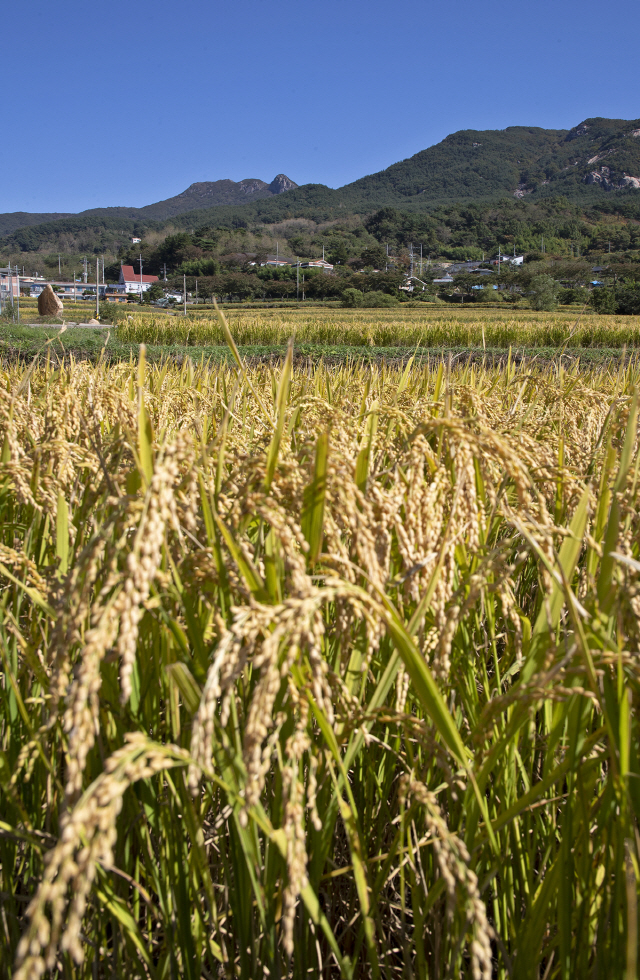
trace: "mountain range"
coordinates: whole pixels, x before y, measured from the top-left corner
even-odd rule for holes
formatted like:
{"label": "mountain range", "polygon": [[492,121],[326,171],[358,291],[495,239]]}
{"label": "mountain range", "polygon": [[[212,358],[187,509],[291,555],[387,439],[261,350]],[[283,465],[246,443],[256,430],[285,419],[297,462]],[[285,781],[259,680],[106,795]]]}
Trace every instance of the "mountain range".
{"label": "mountain range", "polygon": [[253,177],[236,182],[229,179],[223,179],[212,182],[198,182],[191,185],[182,193],[162,201],[139,208],[131,207],[115,207],[91,209],[78,214],[68,213],[39,213],[17,212],[0,214],[0,236],[4,236],[20,228],[49,223],[67,218],[84,218],[88,220],[119,216],[134,221],[160,221],[195,210],[225,205],[241,205],[249,202],[274,196],[298,188],[297,184],[283,174],[279,174],[269,183]]}
{"label": "mountain range", "polygon": [[92,209],[75,215],[14,213],[0,215],[0,247],[31,251],[52,245],[67,233],[73,235],[82,230],[108,235],[144,234],[144,230],[168,221],[182,228],[216,224],[243,225],[252,221],[270,222],[297,216],[325,220],[349,213],[366,214],[385,205],[408,211],[427,210],[447,202],[484,201],[512,196],[518,198],[536,198],[561,195],[571,199],[594,200],[604,196],[633,194],[640,189],[640,119],[628,120],[599,118],[588,118],[570,130],[553,130],[515,125],[502,130],[462,130],[405,160],[335,190],[317,183],[300,186],[281,173],[269,183],[256,178],[194,183],[181,194],[141,208],[121,207]]}

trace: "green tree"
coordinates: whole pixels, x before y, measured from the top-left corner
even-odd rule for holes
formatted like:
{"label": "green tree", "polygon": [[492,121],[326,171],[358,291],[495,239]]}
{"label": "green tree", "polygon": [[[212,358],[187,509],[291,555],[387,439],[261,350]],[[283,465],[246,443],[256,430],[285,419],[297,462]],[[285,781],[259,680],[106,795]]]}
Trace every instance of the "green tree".
{"label": "green tree", "polygon": [[480,277],[467,272],[462,272],[455,276],[453,280],[453,288],[466,298],[472,296],[472,287],[476,285],[481,285]]}
{"label": "green tree", "polygon": [[346,243],[343,239],[335,239],[331,242],[329,256],[329,261],[333,264],[345,264],[349,256],[348,249]]}
{"label": "green tree", "polygon": [[307,243],[306,241],[301,235],[291,236],[288,242],[289,247],[295,256],[306,255]]}
{"label": "green tree", "polygon": [[164,297],[164,291],[162,285],[158,282],[154,282],[150,287],[145,294],[145,298],[150,302],[154,302]]}
{"label": "green tree", "polygon": [[306,295],[310,298],[316,298],[321,299],[330,298],[334,298],[342,295],[342,280],[336,275],[329,273],[323,272],[318,275],[311,276],[309,282],[306,287]]}
{"label": "green tree", "polygon": [[605,315],[611,314],[615,314],[617,310],[617,303],[615,290],[613,289],[599,287],[592,290],[590,298],[590,304],[597,313]]}
{"label": "green tree", "polygon": [[372,245],[367,247],[361,252],[358,263],[361,268],[365,268],[369,267],[380,270],[384,269],[387,261],[386,249],[380,245]]}
{"label": "green tree", "polygon": [[348,287],[342,291],[342,302],[343,306],[353,308],[362,306],[364,297],[361,291],[352,287]]}
{"label": "green tree", "polygon": [[543,311],[552,311],[556,309],[558,304],[558,294],[559,284],[549,275],[542,274],[532,278],[529,296],[531,306],[534,310]]}

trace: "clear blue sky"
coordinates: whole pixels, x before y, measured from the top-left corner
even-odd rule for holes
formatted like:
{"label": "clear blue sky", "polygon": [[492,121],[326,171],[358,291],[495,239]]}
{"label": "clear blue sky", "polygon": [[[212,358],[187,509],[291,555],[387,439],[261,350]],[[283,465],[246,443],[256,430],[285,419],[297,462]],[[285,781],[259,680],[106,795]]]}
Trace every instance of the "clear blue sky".
{"label": "clear blue sky", "polygon": [[640,25],[640,5],[633,2],[616,10],[595,0],[541,0],[526,4],[511,0],[459,0],[453,4],[428,0],[325,0],[319,3],[211,0],[117,0],[92,4],[86,0],[2,4],[0,90],[4,109],[0,155],[2,166],[0,211],[76,211],[99,206],[141,206],[172,196],[196,181],[256,177],[269,181],[281,171],[299,183],[318,182],[337,187],[409,156],[461,128],[500,128],[518,124],[567,129],[589,116],[640,118],[637,48]]}

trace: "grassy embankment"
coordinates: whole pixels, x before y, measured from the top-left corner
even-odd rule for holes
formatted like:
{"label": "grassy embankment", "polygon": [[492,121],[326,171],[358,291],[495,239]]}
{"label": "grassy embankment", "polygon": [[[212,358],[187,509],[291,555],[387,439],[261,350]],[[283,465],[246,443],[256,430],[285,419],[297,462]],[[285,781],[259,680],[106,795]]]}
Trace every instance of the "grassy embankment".
{"label": "grassy embankment", "polygon": [[214,977],[448,977],[525,980],[636,976],[640,819],[639,698],[638,369],[485,369],[473,365],[446,370],[343,367],[296,372],[286,360],[282,368],[106,364],[8,366],[0,378],[0,646],[4,679],[0,689],[0,974],[3,978]]}
{"label": "grassy embankment", "polygon": [[[240,311],[227,314],[241,352],[251,358],[283,357],[289,337],[294,336],[297,357],[373,360],[439,356],[443,354],[504,357],[510,346],[516,355],[551,359],[560,352],[590,362],[621,356],[623,349],[630,353],[640,347],[640,321],[634,317],[610,317],[570,312],[542,313],[450,308],[395,311],[300,310]],[[108,360],[136,358],[140,343],[146,343],[148,359],[155,361],[167,356],[220,359],[230,357],[220,322],[210,314],[194,313],[185,318],[149,311],[140,312],[117,310],[118,324],[96,333],[73,328],[59,336],[55,328],[26,328],[13,324],[0,328],[0,349],[6,357],[30,358],[41,352],[48,338],[51,354],[72,353],[79,357],[97,358],[103,349]]]}

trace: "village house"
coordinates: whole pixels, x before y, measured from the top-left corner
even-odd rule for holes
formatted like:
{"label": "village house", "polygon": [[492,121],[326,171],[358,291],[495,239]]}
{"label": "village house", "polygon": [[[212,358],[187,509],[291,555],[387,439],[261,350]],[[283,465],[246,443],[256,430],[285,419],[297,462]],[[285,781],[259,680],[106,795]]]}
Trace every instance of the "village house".
{"label": "village house", "polygon": [[105,287],[104,298],[107,303],[127,303],[127,292],[124,284],[110,284]]}
{"label": "village house", "polygon": [[322,269],[326,271],[333,271],[334,266],[323,259],[316,259],[314,260],[310,260],[306,262],[300,264],[300,268],[310,268],[312,269],[317,268]]}
{"label": "village house", "polygon": [[0,304],[6,300],[19,295],[19,279],[15,272],[9,267],[0,269]]}
{"label": "village house", "polygon": [[517,266],[522,265],[524,261],[524,255],[515,255],[511,256],[507,255],[501,255],[490,260],[490,264],[494,266],[509,264]]}
{"label": "village house", "polygon": [[119,284],[124,285],[126,293],[132,293],[139,296],[150,288],[152,284],[158,282],[158,276],[135,273],[133,266],[127,265],[121,265]]}

